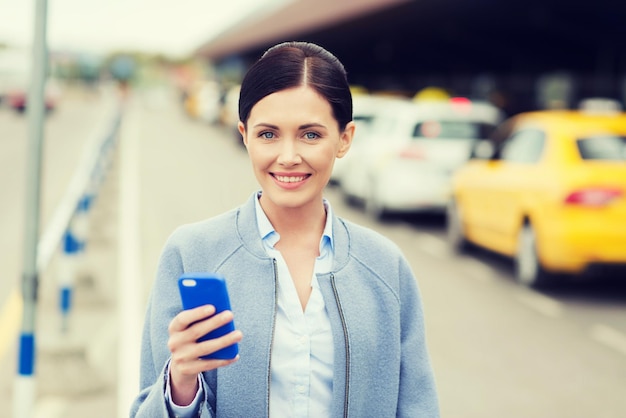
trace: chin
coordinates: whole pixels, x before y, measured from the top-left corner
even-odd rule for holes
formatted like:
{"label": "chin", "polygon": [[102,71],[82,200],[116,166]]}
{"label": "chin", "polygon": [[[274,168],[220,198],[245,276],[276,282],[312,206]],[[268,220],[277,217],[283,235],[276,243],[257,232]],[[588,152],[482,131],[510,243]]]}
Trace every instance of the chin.
{"label": "chin", "polygon": [[[295,191],[273,190],[271,191],[264,191],[264,195],[276,206],[282,208],[289,208],[293,209],[305,206],[317,200],[318,200],[318,196],[314,196],[309,193],[302,191]],[[321,202],[321,197],[319,199]]]}

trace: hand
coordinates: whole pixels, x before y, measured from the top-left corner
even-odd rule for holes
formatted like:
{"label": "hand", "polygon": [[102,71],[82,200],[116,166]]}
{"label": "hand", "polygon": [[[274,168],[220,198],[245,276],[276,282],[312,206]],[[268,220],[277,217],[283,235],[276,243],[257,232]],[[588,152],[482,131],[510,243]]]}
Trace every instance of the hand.
{"label": "hand", "polygon": [[237,361],[239,357],[229,360],[212,359],[206,360],[199,358],[239,342],[242,338],[242,333],[238,330],[233,331],[221,337],[201,342],[196,342],[200,337],[232,321],[233,317],[232,311],[224,311],[216,315],[214,305],[205,305],[200,307],[188,310],[184,310],[174,317],[170,323],[168,329],[169,334],[168,347],[172,354],[170,364],[170,383],[173,403],[183,406],[191,403],[198,389],[198,373],[226,366]]}

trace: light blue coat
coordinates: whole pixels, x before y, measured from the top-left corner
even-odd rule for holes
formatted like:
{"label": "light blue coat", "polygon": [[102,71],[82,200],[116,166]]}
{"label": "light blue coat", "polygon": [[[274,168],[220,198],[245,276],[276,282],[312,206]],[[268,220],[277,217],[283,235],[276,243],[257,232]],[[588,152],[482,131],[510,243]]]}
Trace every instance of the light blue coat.
{"label": "light blue coat", "polygon": [[[339,418],[387,417],[434,418],[439,416],[438,401],[425,338],[422,306],[416,281],[407,262],[395,244],[382,235],[334,216],[333,223],[335,253],[332,273],[317,276],[332,325],[335,358],[334,367],[332,416]],[[182,272],[220,272],[227,280],[236,327],[245,335],[240,345],[240,360],[232,365],[202,374],[205,398],[200,409],[200,417],[233,418],[268,417],[270,383],[270,361],[276,305],[276,262],[266,254],[257,228],[254,201],[256,192],[243,206],[211,219],[178,228],[168,240],[163,251],[147,309],[141,355],[141,391],[132,407],[131,417],[157,418],[170,416],[165,397],[165,366],[170,356],[167,344],[169,322],[181,309],[176,280]]]}

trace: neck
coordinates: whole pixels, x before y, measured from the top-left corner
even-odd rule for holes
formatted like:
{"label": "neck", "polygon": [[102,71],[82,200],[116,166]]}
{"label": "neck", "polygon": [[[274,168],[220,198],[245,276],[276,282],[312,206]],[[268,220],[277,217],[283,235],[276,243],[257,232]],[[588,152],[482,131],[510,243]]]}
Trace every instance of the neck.
{"label": "neck", "polygon": [[295,208],[285,207],[279,207],[265,200],[261,197],[260,203],[269,220],[274,228],[283,239],[304,234],[314,233],[317,237],[321,237],[323,232],[326,220],[326,213],[322,199],[317,203]]}

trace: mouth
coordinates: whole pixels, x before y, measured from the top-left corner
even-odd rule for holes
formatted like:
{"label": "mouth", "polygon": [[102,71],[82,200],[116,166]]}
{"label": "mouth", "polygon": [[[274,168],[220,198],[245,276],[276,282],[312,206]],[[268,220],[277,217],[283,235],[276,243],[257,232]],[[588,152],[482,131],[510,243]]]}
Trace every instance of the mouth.
{"label": "mouth", "polygon": [[273,173],[271,173],[271,176],[279,182],[282,183],[298,183],[302,182],[311,176],[310,174],[288,175],[281,175]]}

